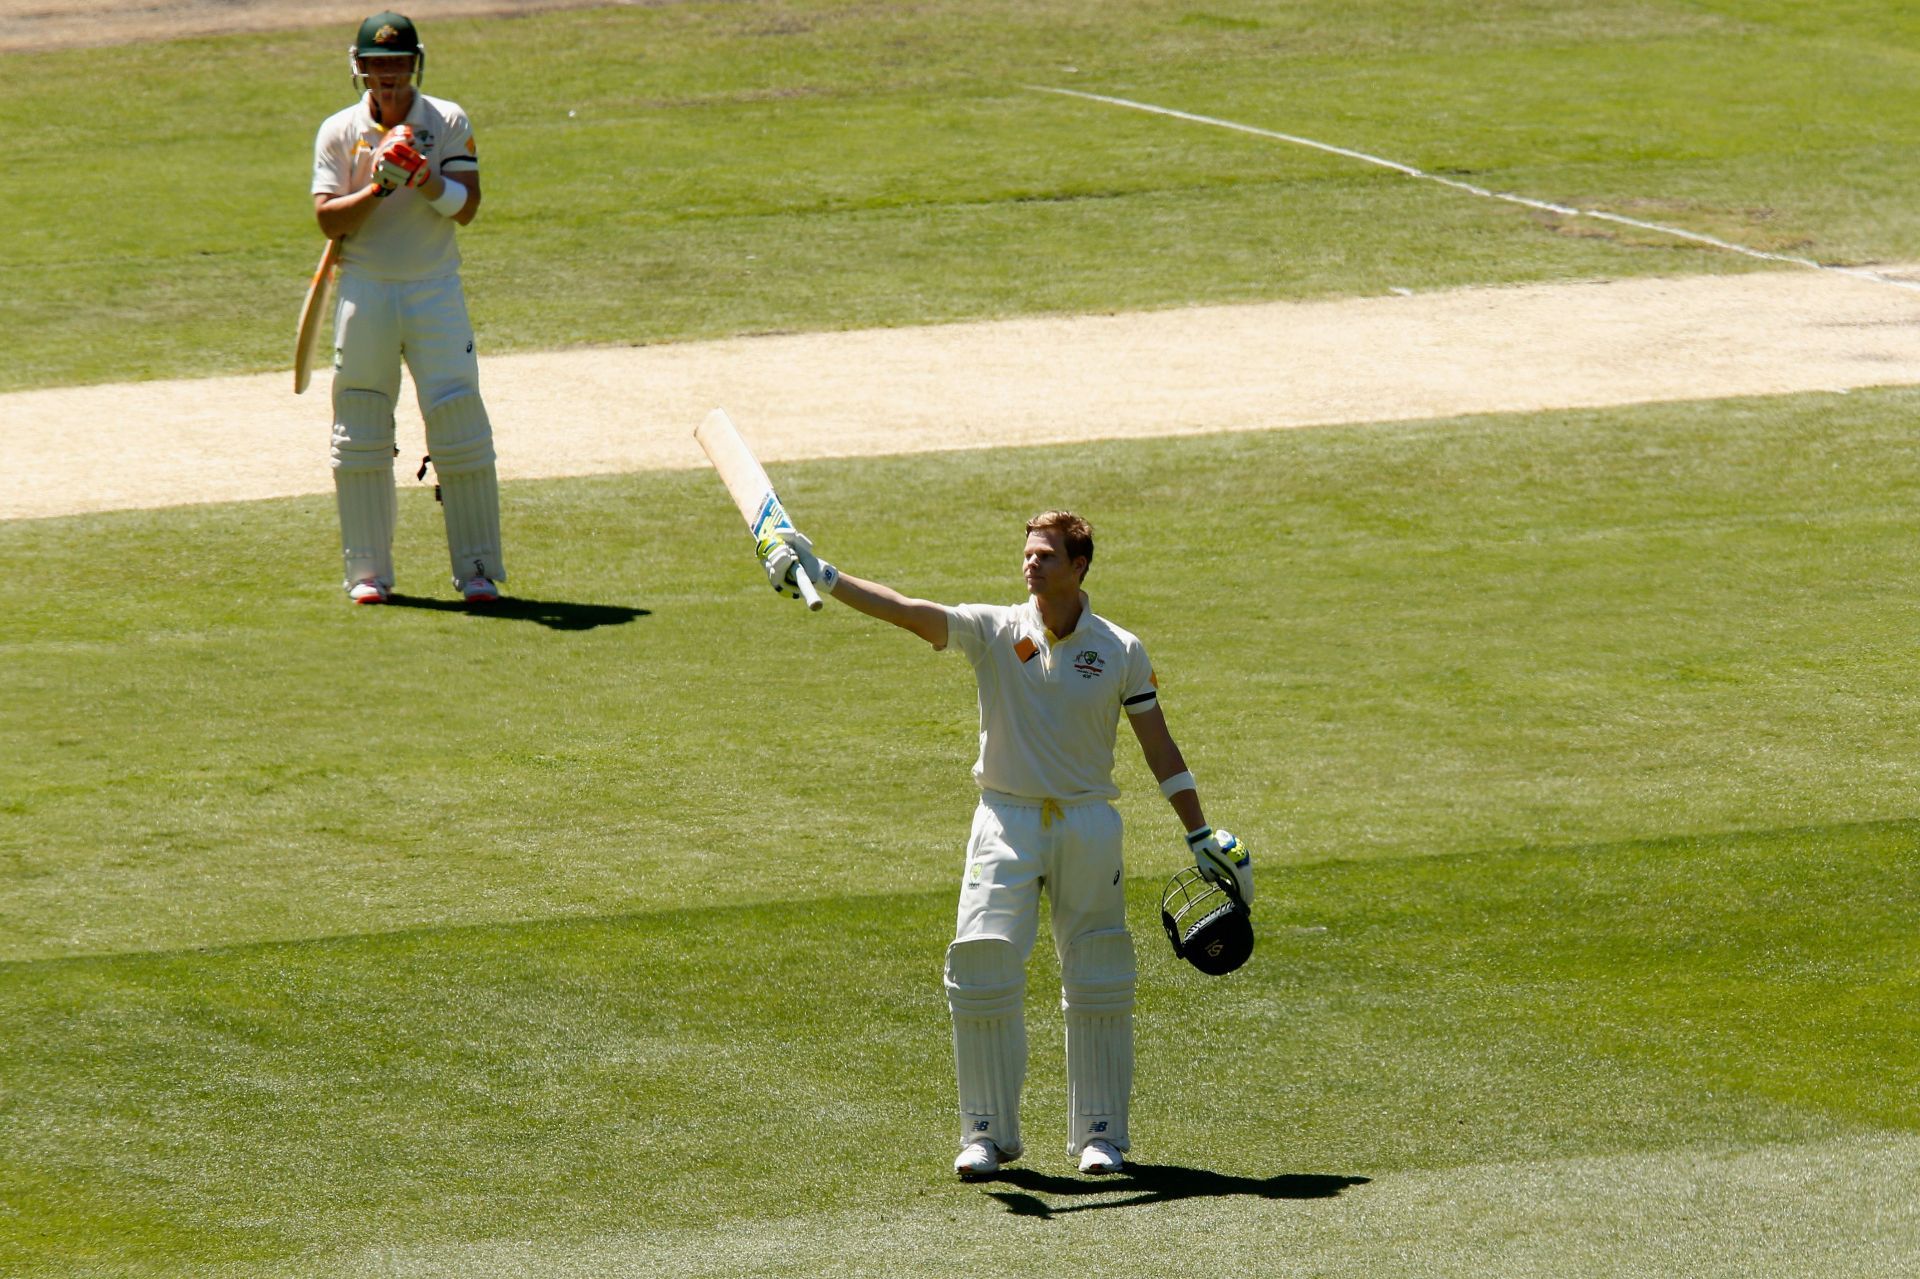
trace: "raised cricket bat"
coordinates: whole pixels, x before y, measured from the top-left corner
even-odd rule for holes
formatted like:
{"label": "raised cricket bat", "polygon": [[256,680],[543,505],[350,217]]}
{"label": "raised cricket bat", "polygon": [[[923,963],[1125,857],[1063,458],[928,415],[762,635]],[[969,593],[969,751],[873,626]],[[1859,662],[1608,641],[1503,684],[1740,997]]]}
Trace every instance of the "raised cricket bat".
{"label": "raised cricket bat", "polygon": [[[715,408],[694,433],[739,510],[757,546],[762,538],[775,531],[794,527],[763,468],[724,410]],[[796,583],[810,611],[820,609],[823,601],[804,569],[796,563],[793,570]]]}
{"label": "raised cricket bat", "polygon": [[321,331],[327,327],[335,273],[340,253],[340,240],[330,238],[320,259],[306,295],[297,329],[294,368],[294,389],[296,394],[304,393],[310,383]]}

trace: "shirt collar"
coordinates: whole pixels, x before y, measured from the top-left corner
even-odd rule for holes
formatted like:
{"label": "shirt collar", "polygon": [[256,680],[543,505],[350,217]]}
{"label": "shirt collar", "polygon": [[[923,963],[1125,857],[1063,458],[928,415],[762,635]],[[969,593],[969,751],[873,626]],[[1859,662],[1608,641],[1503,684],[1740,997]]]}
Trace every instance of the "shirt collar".
{"label": "shirt collar", "polygon": [[[373,101],[371,90],[363,93],[358,105],[360,120],[365,128],[382,129],[389,129],[394,126],[383,125],[373,117]],[[417,124],[423,113],[424,105],[424,96],[416,86],[408,112],[401,123]]]}
{"label": "shirt collar", "polygon": [[1082,590],[1078,593],[1080,612],[1075,629],[1067,635],[1056,635],[1046,625],[1041,615],[1036,598],[1029,595],[1025,607],[1027,617],[1035,631],[1044,636],[1050,645],[1080,632],[1085,629],[1092,615],[1090,599],[1086,591]]}

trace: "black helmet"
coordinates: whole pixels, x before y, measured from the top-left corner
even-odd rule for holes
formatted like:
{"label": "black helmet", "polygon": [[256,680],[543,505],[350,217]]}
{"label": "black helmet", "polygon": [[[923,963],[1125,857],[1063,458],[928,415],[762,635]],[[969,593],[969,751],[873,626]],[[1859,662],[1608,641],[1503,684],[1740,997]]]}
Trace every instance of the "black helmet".
{"label": "black helmet", "polygon": [[1254,938],[1249,911],[1231,880],[1223,883],[1206,878],[1197,867],[1188,867],[1172,877],[1162,895],[1162,922],[1175,954],[1208,975],[1225,975],[1243,966],[1253,952]]}

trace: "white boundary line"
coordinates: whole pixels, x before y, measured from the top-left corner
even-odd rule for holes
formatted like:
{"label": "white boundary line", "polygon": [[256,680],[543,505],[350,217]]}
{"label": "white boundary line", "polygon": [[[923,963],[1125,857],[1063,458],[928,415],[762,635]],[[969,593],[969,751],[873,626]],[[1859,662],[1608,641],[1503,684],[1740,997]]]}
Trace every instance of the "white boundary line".
{"label": "white boundary line", "polygon": [[1264,137],[1363,162],[1479,196],[1567,216],[1593,218],[1667,235],[1754,258],[1840,274],[1908,290],[1920,290],[1920,282],[1901,279],[1865,268],[1837,266],[1802,257],[1759,250],[1705,234],[1627,217],[1602,210],[1581,209],[1488,189],[1435,174],[1393,160],[1307,138],[1146,103],[1064,88],[1032,85],[1027,87],[1035,91],[1083,99]]}

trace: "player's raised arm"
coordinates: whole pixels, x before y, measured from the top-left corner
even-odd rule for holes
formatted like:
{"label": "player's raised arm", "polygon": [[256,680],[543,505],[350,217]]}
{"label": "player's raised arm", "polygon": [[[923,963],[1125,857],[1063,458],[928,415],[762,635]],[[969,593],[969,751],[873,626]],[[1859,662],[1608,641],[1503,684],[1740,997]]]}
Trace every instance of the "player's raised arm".
{"label": "player's raised arm", "polygon": [[761,545],[761,555],[774,589],[793,595],[796,567],[818,586],[822,593],[858,611],[913,632],[937,649],[945,648],[949,638],[947,609],[937,603],[908,597],[884,585],[847,575],[818,557],[806,535],[789,526]]}
{"label": "player's raised arm", "polygon": [[835,599],[861,612],[913,632],[937,649],[946,647],[949,638],[948,613],[943,606],[926,600],[907,597],[884,585],[855,578],[843,573],[836,573],[836,579],[828,593]]}

